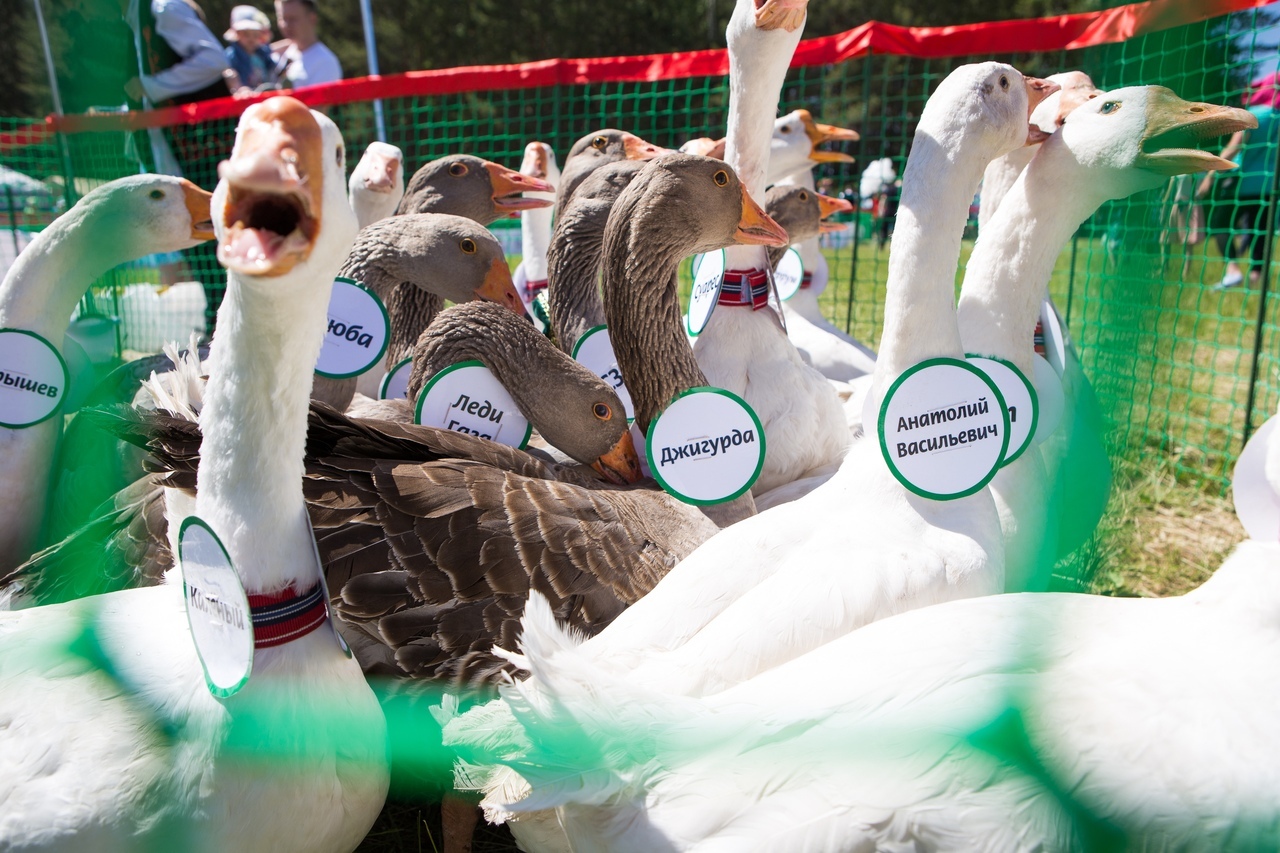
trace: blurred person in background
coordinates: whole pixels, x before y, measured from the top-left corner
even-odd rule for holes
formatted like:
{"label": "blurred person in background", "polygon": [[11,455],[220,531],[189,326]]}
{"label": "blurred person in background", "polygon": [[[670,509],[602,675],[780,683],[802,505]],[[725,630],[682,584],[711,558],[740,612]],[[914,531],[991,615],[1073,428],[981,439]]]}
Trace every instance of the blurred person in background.
{"label": "blurred person in background", "polygon": [[250,5],[238,5],[233,8],[230,17],[230,28],[224,33],[224,38],[229,44],[224,53],[229,67],[224,73],[228,88],[235,97],[243,97],[259,92],[279,88],[277,64],[268,45],[271,34],[271,24],[265,13]]}
{"label": "blurred person in background", "polygon": [[220,43],[208,27],[202,9],[192,0],[119,0],[126,23],[134,33],[138,62],[138,74],[126,82],[124,90],[132,103],[145,107],[162,107],[227,96],[222,74],[228,66]]}
{"label": "blurred person in background", "polygon": [[314,0],[274,0],[277,25],[284,39],[272,45],[278,66],[291,87],[296,89],[341,80],[343,75],[338,57],[318,39],[318,10]]}
{"label": "blurred person in background", "polygon": [[1272,202],[1278,140],[1280,136],[1280,76],[1280,72],[1253,81],[1245,100],[1246,106],[1258,120],[1258,128],[1234,133],[1219,156],[1236,162],[1239,168],[1230,172],[1208,172],[1196,190],[1196,198],[1213,197],[1208,218],[1208,227],[1227,265],[1223,277],[1214,289],[1223,290],[1243,285],[1245,275],[1242,262],[1249,263],[1248,277],[1251,286],[1261,282],[1269,244],[1274,240]]}

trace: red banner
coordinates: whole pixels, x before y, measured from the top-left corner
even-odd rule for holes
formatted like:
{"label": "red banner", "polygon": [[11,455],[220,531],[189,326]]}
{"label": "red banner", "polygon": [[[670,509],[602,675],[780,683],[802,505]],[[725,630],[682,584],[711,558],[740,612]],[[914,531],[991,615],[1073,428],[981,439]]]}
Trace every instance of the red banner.
{"label": "red banner", "polygon": [[[1151,0],[1106,10],[1038,19],[999,21],[958,26],[910,28],[873,21],[839,34],[801,41],[793,59],[792,68],[835,64],[874,53],[933,58],[1061,51],[1123,41],[1136,36],[1269,4],[1275,0]],[[721,49],[640,56],[545,60],[511,65],[475,66],[410,72],[389,76],[356,78],[307,88],[291,93],[310,106],[318,107],[378,99],[449,94],[468,91],[505,90],[609,82],[645,82],[701,76],[721,76],[728,73],[727,51]],[[103,115],[73,115],[49,118],[49,128],[67,132],[104,131],[185,124],[238,116],[248,105],[271,95],[265,94],[245,99],[224,98],[146,112]]]}

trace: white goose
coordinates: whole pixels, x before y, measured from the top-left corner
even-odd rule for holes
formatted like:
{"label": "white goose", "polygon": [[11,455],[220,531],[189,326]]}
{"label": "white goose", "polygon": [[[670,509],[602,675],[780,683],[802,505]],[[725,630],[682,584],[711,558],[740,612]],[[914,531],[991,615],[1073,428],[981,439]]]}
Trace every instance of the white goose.
{"label": "white goose", "polygon": [[[521,212],[522,258],[513,275],[514,283],[526,310],[535,320],[535,325],[541,329],[547,325],[534,314],[533,301],[547,287],[548,271],[547,255],[552,233],[553,209],[549,207],[526,209]],[[529,192],[524,196],[555,202],[555,191],[559,184],[560,173],[553,148],[544,142],[534,141],[526,146],[520,173],[545,181],[552,188],[550,192]]]}
{"label": "white goose", "polygon": [[[121,179],[93,190],[36,237],[20,255],[0,285],[0,329],[38,334],[60,351],[71,312],[92,282],[117,265],[152,253],[183,250],[213,237],[209,221],[209,194],[184,179],[147,175]],[[0,574],[20,563],[35,547],[43,522],[55,447],[61,432],[61,417],[56,416],[24,429],[0,428]],[[8,360],[0,366],[9,373],[22,367]]]}
{"label": "white goose", "polygon": [[[777,316],[752,297],[731,306],[729,292],[722,292],[721,302],[693,347],[699,364],[710,384],[736,392],[750,404],[764,427],[768,449],[763,469],[751,491],[755,496],[820,470],[834,470],[842,458],[850,440],[838,397],[822,375],[806,364],[784,333]],[[758,8],[755,0],[738,0],[727,30],[730,62],[730,101],[726,158],[754,198],[763,198],[770,153],[773,118],[784,77],[802,29],[807,0],[771,0]],[[732,247],[726,251],[726,267],[748,292],[764,280],[766,263],[763,250],[752,247]]]}
{"label": "white goose", "polygon": [[375,222],[393,215],[405,192],[403,152],[398,147],[382,142],[376,141],[371,143],[353,171],[349,183],[349,201],[357,217],[358,227],[362,229]]}
{"label": "white goose", "polygon": [[[1245,111],[1182,101],[1166,88],[1150,87],[1105,93],[1071,112],[1071,122],[1047,139],[1010,189],[982,233],[968,262],[958,309],[961,337],[969,353],[996,357],[1013,365],[1028,379],[1034,378],[1031,336],[1058,253],[1077,227],[1105,201],[1159,186],[1168,176],[1212,168],[1231,168],[1218,158],[1162,152],[1160,148],[1174,142],[1191,144],[1245,127],[1249,117]],[[1044,590],[1057,552],[1057,511],[1047,512],[1050,486],[1039,448],[1034,445],[999,471],[989,487],[996,501],[1006,542],[1006,590]]]}
{"label": "white goose", "polygon": [[[273,644],[268,627],[258,627],[251,677],[241,691],[218,700],[208,690],[186,618],[182,580],[173,575],[163,584],[0,616],[0,848],[131,850],[150,843],[169,849],[343,851],[357,846],[382,806],[388,784],[385,721],[356,663],[341,651],[321,609],[306,610],[307,623],[294,639]],[[220,536],[249,596],[292,597],[321,588],[301,491],[310,376],[323,337],[329,285],[357,230],[344,194],[342,140],[334,123],[291,98],[275,98],[247,108],[213,202],[221,262],[228,268],[228,290],[219,313],[220,346],[213,353],[201,422],[204,435],[195,510]]]}

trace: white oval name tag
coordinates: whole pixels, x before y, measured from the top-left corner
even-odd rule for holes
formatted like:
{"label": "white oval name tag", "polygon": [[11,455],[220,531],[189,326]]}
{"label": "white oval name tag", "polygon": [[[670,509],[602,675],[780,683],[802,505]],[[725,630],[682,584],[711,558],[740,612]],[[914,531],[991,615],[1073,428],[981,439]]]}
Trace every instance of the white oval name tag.
{"label": "white oval name tag", "polygon": [[426,385],[420,395],[415,410],[415,422],[424,425],[457,431],[523,449],[526,445],[532,432],[532,426],[520,411],[512,397],[491,372],[477,359],[455,364],[438,372]]}
{"label": "white oval name tag", "polygon": [[877,425],[882,453],[894,477],[911,492],[935,500],[957,499],[977,492],[991,480],[1002,463],[1009,446],[1009,419],[1004,400],[995,384],[980,370],[958,359],[938,358],[922,362],[905,371],[889,389],[880,408]]}
{"label": "white oval name tag", "polygon": [[765,437],[760,421],[746,401],[725,389],[707,387],[694,387],[677,396],[650,425],[644,450],[652,475],[666,491],[684,502],[697,505],[713,504],[733,500],[747,491],[759,476],[765,457]]}
{"label": "white oval name tag", "polygon": [[253,665],[254,638],[250,607],[242,584],[221,541],[205,521],[190,515],[181,524],[178,540],[178,557],[183,580],[186,609],[193,642],[205,673],[207,685],[213,695],[224,698],[238,692],[249,679]]}
{"label": "white oval name tag", "polygon": [[412,371],[412,358],[408,357],[395,364],[384,376],[379,387],[379,399],[402,399],[407,397],[408,384]]}
{"label": "white oval name tag", "polygon": [[725,272],[726,259],[724,250],[718,250],[695,257],[696,271],[694,275],[687,316],[687,330],[690,336],[697,337],[706,326],[715,308]]}
{"label": "white oval name tag", "polygon": [[1061,422],[1065,408],[1065,397],[1061,380],[1058,374],[1043,356],[1036,353],[1033,357],[1033,379],[1039,403],[1039,416],[1034,438],[1037,444],[1044,442],[1057,430]]}
{"label": "white oval name tag", "polygon": [[613,388],[623,405],[628,422],[634,421],[634,405],[621,375],[606,326],[602,325],[592,328],[583,334],[574,345],[572,357],[600,377]]}
{"label": "white oval name tag", "polygon": [[798,251],[794,248],[789,248],[784,254],[773,273],[774,280],[779,299],[784,302],[792,298],[800,289],[804,272],[804,264]]}
{"label": "white oval name tag", "polygon": [[1266,477],[1266,460],[1269,444],[1277,439],[1276,434],[1280,416],[1273,416],[1252,435],[1240,455],[1233,472],[1233,500],[1237,516],[1251,539],[1262,542],[1275,542],[1280,539],[1280,498]]}
{"label": "white oval name tag", "polygon": [[350,279],[337,278],[334,282],[328,310],[327,330],[315,370],[320,375],[333,379],[344,379],[360,375],[380,362],[389,343],[390,325],[386,309],[379,297],[370,290]]}
{"label": "white oval name tag", "polygon": [[19,429],[33,426],[50,418],[59,410],[69,385],[70,375],[67,365],[61,354],[48,340],[33,332],[15,329],[0,329],[0,427]]}
{"label": "white oval name tag", "polygon": [[1037,430],[1039,415],[1039,403],[1036,391],[1031,381],[1011,363],[1003,359],[975,354],[966,354],[966,361],[983,371],[996,385],[1004,399],[1009,416],[1009,446],[1002,465],[1006,465],[1018,458],[1030,445]]}

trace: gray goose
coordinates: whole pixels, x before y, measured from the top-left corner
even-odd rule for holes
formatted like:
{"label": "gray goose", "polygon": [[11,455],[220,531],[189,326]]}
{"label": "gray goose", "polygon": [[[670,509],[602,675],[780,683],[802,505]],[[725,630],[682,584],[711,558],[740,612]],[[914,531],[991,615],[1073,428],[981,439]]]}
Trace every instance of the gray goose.
{"label": "gray goose", "polygon": [[555,209],[558,216],[583,180],[596,169],[606,164],[623,160],[645,161],[665,153],[665,149],[651,144],[631,133],[613,128],[605,128],[585,135],[572,146],[564,164],[556,193]]}
{"label": "gray goose", "polygon": [[[391,321],[391,335],[384,362],[391,366],[410,354],[420,334],[444,307],[445,300],[460,303],[482,298],[504,305],[511,311],[524,314],[500,244],[488,229],[468,217],[441,213],[413,213],[383,219],[361,230],[338,275],[360,282],[384,299]],[[316,375],[311,397],[344,411],[349,407],[358,388],[358,381],[367,377],[380,380],[382,373],[376,367],[360,378],[337,380]]]}

